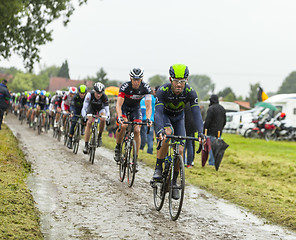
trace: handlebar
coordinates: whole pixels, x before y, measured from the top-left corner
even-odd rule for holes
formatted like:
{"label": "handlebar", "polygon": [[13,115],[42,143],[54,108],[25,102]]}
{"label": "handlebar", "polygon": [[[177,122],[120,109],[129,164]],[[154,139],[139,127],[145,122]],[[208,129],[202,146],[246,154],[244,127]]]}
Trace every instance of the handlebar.
{"label": "handlebar", "polygon": [[[124,121],[123,124],[128,124],[137,125],[147,125],[147,123],[142,122],[138,122]],[[122,124],[119,124],[118,132],[122,131],[121,130],[121,126]],[[150,130],[150,125],[147,130],[147,134],[149,134]]]}

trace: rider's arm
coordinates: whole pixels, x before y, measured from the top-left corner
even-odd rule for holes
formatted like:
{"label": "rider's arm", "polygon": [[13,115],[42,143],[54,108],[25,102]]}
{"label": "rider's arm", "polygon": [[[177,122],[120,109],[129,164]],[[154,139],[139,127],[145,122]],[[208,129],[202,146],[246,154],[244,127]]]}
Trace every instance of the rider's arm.
{"label": "rider's arm", "polygon": [[121,108],[124,102],[124,98],[119,96],[118,97],[116,105],[116,112],[118,117],[122,116],[122,109]]}
{"label": "rider's arm", "polygon": [[201,114],[200,109],[198,102],[198,97],[194,89],[190,92],[189,93],[190,104],[193,117],[195,126],[195,129],[197,129],[199,135],[203,133],[203,122]]}
{"label": "rider's arm", "polygon": [[87,112],[88,107],[90,102],[91,97],[91,93],[89,91],[86,95],[86,96],[84,100],[83,106],[81,112],[82,117],[85,117]]}
{"label": "rider's arm", "polygon": [[164,110],[164,101],[163,96],[164,98],[164,92],[162,90],[158,90],[156,95],[155,112],[154,121],[156,125],[156,128],[157,132],[162,129],[164,128],[163,114]]}
{"label": "rider's arm", "polygon": [[146,118],[150,120],[151,120],[152,109],[151,105],[152,101],[151,98],[151,94],[147,95],[145,97],[146,115]]}

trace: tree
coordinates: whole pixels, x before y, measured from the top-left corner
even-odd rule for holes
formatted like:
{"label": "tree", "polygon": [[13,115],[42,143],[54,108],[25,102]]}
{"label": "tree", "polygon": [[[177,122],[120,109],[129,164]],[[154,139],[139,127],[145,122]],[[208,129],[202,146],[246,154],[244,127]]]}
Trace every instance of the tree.
{"label": "tree", "polygon": [[189,76],[189,82],[190,86],[192,86],[198,94],[200,100],[204,100],[209,98],[210,91],[212,93],[213,93],[215,88],[215,84],[211,81],[210,77],[209,77],[205,75],[193,75]]}
{"label": "tree", "polygon": [[[27,69],[32,70],[34,62],[39,61],[39,47],[52,40],[52,30],[48,30],[48,25],[55,20],[63,16],[64,25],[67,25],[70,17],[74,11],[73,0],[27,0],[23,1],[17,0],[11,0],[7,1],[0,1],[0,54],[4,59],[8,59],[13,53],[15,53],[23,58],[24,64]],[[80,5],[87,2],[87,0],[77,0]]]}
{"label": "tree", "polygon": [[67,60],[65,60],[65,61],[62,65],[57,75],[59,77],[67,78],[70,79],[69,73],[69,69]]}
{"label": "tree", "polygon": [[290,74],[288,77],[287,76],[280,87],[278,91],[279,95],[281,93],[295,93],[296,91],[296,73],[295,71],[291,73]]}
{"label": "tree", "polygon": [[60,70],[60,68],[56,66],[52,66],[48,67],[46,66],[42,66],[44,67],[40,69],[42,70],[40,70],[39,75],[45,75],[49,77],[49,78],[53,77],[57,77]]}
{"label": "tree", "polygon": [[250,103],[250,106],[253,107],[254,107],[254,106],[257,101],[258,93],[258,89],[260,85],[261,84],[257,83],[253,85],[251,83],[250,86],[249,98],[248,96],[247,101],[251,102]]}
{"label": "tree", "polygon": [[29,73],[24,73],[20,72],[18,73],[17,73],[13,79],[13,81],[10,85],[9,83],[9,89],[14,92],[20,92],[28,90],[33,90],[33,81],[34,75]]}
{"label": "tree", "polygon": [[221,91],[217,94],[219,96],[217,97],[222,97],[224,101],[229,101],[233,102],[236,98],[236,96],[233,91],[230,87],[227,87]]}
{"label": "tree", "polygon": [[162,75],[157,75],[150,77],[148,80],[150,86],[153,87],[160,86],[164,84],[164,83],[168,81],[167,77]]}
{"label": "tree", "polygon": [[94,78],[95,82],[100,82],[104,84],[106,86],[107,86],[107,82],[109,81],[107,77],[106,79],[107,74],[102,67],[101,69],[100,67],[100,71],[96,73],[96,77],[95,80]]}

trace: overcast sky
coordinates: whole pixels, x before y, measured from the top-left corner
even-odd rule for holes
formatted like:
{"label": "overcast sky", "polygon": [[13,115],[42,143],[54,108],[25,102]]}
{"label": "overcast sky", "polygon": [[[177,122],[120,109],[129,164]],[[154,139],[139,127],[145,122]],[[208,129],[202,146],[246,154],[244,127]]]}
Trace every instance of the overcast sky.
{"label": "overcast sky", "polygon": [[[156,74],[168,75],[169,66],[175,63],[183,63],[188,65],[191,74],[204,74],[209,76],[216,85],[215,93],[227,87],[231,87],[236,94],[246,96],[250,89],[249,85],[259,82],[265,91],[277,91],[282,82],[292,71],[296,70],[296,13],[296,0],[144,0],[88,0],[87,5],[77,8],[66,29],[59,20],[52,25],[54,41],[41,48],[41,64],[61,66],[62,62],[67,58],[72,79],[82,79],[87,76],[93,76],[102,66],[107,73],[107,78],[124,81],[128,79],[129,69],[135,66],[144,67],[146,79]],[[14,57],[9,62],[4,61],[0,66],[15,66],[22,69],[22,64],[20,60]],[[39,72],[38,63],[34,71]]]}

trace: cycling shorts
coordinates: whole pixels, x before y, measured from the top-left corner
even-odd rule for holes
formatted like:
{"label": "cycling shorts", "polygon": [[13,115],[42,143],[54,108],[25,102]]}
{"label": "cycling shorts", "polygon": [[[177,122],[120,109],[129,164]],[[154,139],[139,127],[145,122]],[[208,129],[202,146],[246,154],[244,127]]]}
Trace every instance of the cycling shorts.
{"label": "cycling shorts", "polygon": [[[165,113],[163,114],[164,128],[172,128],[173,130],[173,135],[182,136],[186,136],[185,126],[184,117],[184,112],[180,113],[182,114],[175,115],[173,116],[165,114]],[[184,145],[184,141],[181,141],[181,145]]]}
{"label": "cycling shorts", "polygon": [[126,118],[127,118],[128,114],[130,114],[130,119],[128,120],[132,121],[137,122],[142,122],[142,115],[140,106],[135,108],[130,108],[123,105],[122,106],[122,116]]}

